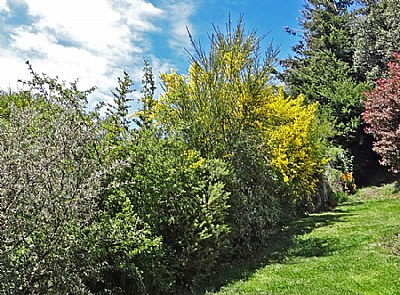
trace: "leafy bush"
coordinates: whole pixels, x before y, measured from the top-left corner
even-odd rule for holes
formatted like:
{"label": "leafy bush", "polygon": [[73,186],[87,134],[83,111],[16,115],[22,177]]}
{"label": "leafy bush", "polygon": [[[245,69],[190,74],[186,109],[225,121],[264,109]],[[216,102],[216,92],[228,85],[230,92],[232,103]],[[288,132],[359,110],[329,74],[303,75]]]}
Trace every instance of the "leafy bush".
{"label": "leafy bush", "polygon": [[[104,189],[99,197],[99,205],[104,218],[104,227],[99,230],[106,238],[116,236],[103,249],[115,249],[102,252],[99,261],[108,261],[108,265],[98,279],[92,280],[91,285],[99,286],[102,281],[124,281],[123,285],[117,283],[101,286],[113,290],[133,290],[137,293],[162,294],[181,291],[186,292],[214,266],[221,252],[227,246],[227,234],[229,230],[225,220],[228,208],[227,201],[229,196],[224,187],[224,179],[229,173],[226,164],[219,160],[202,158],[198,152],[188,148],[179,137],[167,136],[152,126],[151,107],[147,108],[148,102],[153,101],[151,69],[147,63],[145,67],[143,108],[133,117],[140,127],[134,130],[130,129],[127,119],[127,96],[131,82],[127,75],[119,83],[115,97],[114,105],[108,108],[109,115],[103,122],[103,162],[107,171],[102,184]],[[113,234],[113,223],[123,224],[122,218],[128,218],[124,237]],[[118,246],[113,248],[115,242]]]}
{"label": "leafy bush", "polygon": [[255,31],[245,35],[241,19],[235,28],[229,21],[226,33],[216,29],[210,40],[210,51],[207,53],[192,40],[195,51],[187,76],[173,72],[161,75],[165,88],[165,92],[153,107],[152,118],[157,126],[168,134],[178,135],[191,149],[199,151],[200,155],[207,159],[220,158],[232,168],[232,176],[227,185],[231,196],[229,200],[230,208],[228,217],[231,227],[232,253],[247,253],[249,249],[253,249],[266,242],[266,238],[285,210],[292,213],[296,203],[301,202],[310,203],[310,196],[314,191],[318,180],[316,171],[322,167],[324,148],[324,136],[320,133],[316,114],[317,104],[306,106],[302,97],[290,98],[285,96],[282,89],[272,85],[271,75],[276,52],[270,47],[265,59],[261,58],[260,46],[261,38],[257,37]]}
{"label": "leafy bush", "polygon": [[220,253],[226,247],[228,227],[225,220],[228,206],[227,202],[229,195],[225,190],[223,180],[229,173],[225,164],[221,160],[203,159],[195,150],[188,150],[177,138],[159,138],[150,133],[143,136],[130,156],[141,161],[135,161],[131,167],[132,181],[136,184],[128,189],[134,205],[138,210],[139,214],[153,229],[155,234],[161,237],[166,254],[166,260],[168,271],[174,278],[174,284],[181,288],[191,286],[196,278],[198,279],[215,265]]}
{"label": "leafy bush", "polygon": [[227,181],[227,188],[231,195],[229,199],[229,206],[228,223],[232,229],[230,235],[230,246],[225,254],[225,259],[229,259],[241,257],[247,257],[251,251],[257,250],[261,246],[268,244],[268,238],[275,229],[277,224],[281,219],[284,212],[282,205],[286,195],[281,191],[279,175],[268,165],[263,156],[258,150],[254,148],[254,143],[245,138],[239,140],[230,161],[232,169],[232,173]]}
{"label": "leafy bush", "polygon": [[33,79],[26,83],[30,90],[17,93],[1,93],[0,98],[0,136],[1,140],[0,149],[0,291],[5,294],[89,294],[93,292],[103,294],[136,294],[145,292],[142,271],[135,263],[139,261],[147,267],[157,264],[162,255],[160,238],[154,235],[149,227],[138,215],[136,210],[121,190],[109,191],[112,185],[120,186],[116,173],[125,167],[117,153],[124,147],[121,130],[126,130],[123,123],[124,109],[120,108],[117,113],[112,113],[101,119],[97,111],[87,111],[87,96],[91,91],[79,91],[75,82],[68,86],[46,76],[41,77],[32,71]]}
{"label": "leafy bush", "polygon": [[263,103],[259,105],[255,111],[258,116],[258,120],[255,123],[262,133],[262,139],[264,143],[262,147],[263,152],[272,167],[278,170],[281,177],[281,181],[289,186],[291,195],[289,202],[294,202],[297,200],[306,200],[315,192],[318,179],[316,176],[326,162],[324,158],[324,137],[319,134],[319,122],[317,116],[317,104],[305,105],[303,95],[296,98],[286,97],[282,89],[274,90],[272,87],[265,90]]}
{"label": "leafy bush", "polygon": [[366,132],[370,134],[374,137],[375,141],[372,149],[382,157],[381,164],[388,167],[394,172],[398,172],[400,168],[400,80],[400,55],[397,53],[393,53],[393,61],[388,64],[387,77],[378,80],[376,88],[372,91],[366,94],[366,106],[363,115],[363,120],[367,123]]}
{"label": "leafy bush", "polygon": [[90,92],[79,92],[73,83],[69,88],[53,79],[34,75],[34,79],[29,84],[30,92],[0,94],[1,105],[0,131],[0,291],[5,294],[49,294],[63,292],[81,293],[85,288],[83,282],[85,275],[91,269],[86,265],[82,265],[80,259],[84,260],[82,245],[85,228],[91,221],[95,213],[95,198],[100,186],[97,161],[92,155],[93,149],[98,141],[95,121],[84,111],[85,96]]}

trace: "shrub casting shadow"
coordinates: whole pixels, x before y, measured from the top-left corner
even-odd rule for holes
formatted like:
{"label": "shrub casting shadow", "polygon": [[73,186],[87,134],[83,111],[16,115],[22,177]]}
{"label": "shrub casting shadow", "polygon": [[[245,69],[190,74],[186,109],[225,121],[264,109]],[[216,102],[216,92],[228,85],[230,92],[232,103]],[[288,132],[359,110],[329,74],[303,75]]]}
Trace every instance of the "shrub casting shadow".
{"label": "shrub casting shadow", "polygon": [[281,263],[286,262],[295,257],[319,257],[331,255],[335,251],[339,250],[335,238],[313,238],[301,239],[301,236],[312,231],[317,228],[325,227],[338,222],[345,222],[341,219],[345,216],[351,216],[350,212],[337,209],[333,211],[317,214],[287,221],[277,232],[269,238],[268,245],[258,252],[249,253],[247,259],[221,264],[217,270],[213,274],[213,278],[209,281],[204,283],[202,288],[195,293],[198,294],[203,294],[208,291],[216,292],[224,285],[240,280],[246,280],[257,270],[271,263]]}

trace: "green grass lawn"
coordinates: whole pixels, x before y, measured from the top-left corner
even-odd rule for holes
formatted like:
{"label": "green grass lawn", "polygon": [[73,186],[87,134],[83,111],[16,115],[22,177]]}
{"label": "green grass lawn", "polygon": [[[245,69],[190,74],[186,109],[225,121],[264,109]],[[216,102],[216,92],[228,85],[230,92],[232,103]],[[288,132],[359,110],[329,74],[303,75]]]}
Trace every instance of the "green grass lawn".
{"label": "green grass lawn", "polygon": [[361,191],[348,202],[337,207],[334,211],[318,214],[314,214],[291,223],[278,235],[271,242],[271,246],[250,262],[239,265],[227,267],[226,272],[219,280],[226,282],[217,294],[324,294],[400,294],[400,194],[395,192],[394,185],[381,188],[370,188]]}

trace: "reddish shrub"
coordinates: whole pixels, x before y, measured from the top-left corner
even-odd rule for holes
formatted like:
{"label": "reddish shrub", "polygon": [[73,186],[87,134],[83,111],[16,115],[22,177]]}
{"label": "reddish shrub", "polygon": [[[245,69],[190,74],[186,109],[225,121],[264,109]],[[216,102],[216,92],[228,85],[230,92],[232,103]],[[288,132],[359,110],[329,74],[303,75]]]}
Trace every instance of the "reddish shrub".
{"label": "reddish shrub", "polygon": [[365,110],[363,114],[363,120],[367,123],[366,132],[372,135],[375,139],[373,150],[382,157],[381,164],[390,167],[391,171],[398,173],[400,169],[400,53],[393,53],[393,60],[388,65],[387,73],[385,77],[377,80],[377,86],[370,92],[366,93],[366,97]]}

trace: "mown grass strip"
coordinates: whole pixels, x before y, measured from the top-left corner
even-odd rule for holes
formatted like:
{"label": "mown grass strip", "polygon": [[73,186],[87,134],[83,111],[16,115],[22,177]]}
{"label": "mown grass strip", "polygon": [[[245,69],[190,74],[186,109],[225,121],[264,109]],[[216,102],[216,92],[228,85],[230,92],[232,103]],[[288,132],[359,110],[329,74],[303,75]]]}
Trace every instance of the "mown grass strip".
{"label": "mown grass strip", "polygon": [[400,294],[400,253],[399,249],[400,231],[400,195],[386,190],[370,189],[360,193],[349,202],[338,207],[335,211],[318,214],[313,214],[297,221],[288,227],[292,234],[282,233],[282,240],[277,239],[264,256],[264,264],[257,270],[249,270],[247,274],[242,268],[239,272],[236,280],[225,286],[216,294],[222,295],[235,294],[392,294]]}

